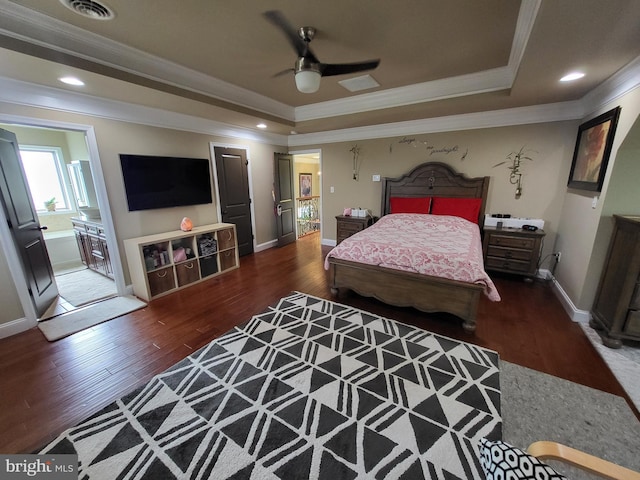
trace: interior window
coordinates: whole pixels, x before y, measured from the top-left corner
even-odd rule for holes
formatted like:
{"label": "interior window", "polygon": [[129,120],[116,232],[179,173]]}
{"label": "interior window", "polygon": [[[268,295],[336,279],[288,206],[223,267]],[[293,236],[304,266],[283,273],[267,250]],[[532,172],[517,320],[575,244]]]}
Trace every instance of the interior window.
{"label": "interior window", "polygon": [[68,211],[72,209],[69,192],[65,178],[64,163],[61,150],[53,147],[32,147],[20,146],[20,155],[33,201],[37,211],[41,212],[48,211]]}

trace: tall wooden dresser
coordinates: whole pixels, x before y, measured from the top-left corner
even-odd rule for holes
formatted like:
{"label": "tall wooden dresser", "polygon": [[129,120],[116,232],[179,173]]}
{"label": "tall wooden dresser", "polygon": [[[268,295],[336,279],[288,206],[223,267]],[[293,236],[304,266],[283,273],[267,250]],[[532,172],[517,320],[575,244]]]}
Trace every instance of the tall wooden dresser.
{"label": "tall wooden dresser", "polygon": [[606,334],[602,343],[611,348],[620,348],[623,339],[640,340],[640,216],[628,216],[614,215],[615,224],[613,233],[609,245],[609,249],[594,302],[590,324],[594,328],[604,330]]}

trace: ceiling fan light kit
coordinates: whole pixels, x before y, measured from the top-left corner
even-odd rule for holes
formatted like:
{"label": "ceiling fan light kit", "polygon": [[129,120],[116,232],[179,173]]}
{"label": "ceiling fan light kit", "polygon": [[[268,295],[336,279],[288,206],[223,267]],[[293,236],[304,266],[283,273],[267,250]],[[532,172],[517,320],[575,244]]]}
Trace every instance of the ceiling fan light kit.
{"label": "ceiling fan light kit", "polygon": [[315,64],[305,57],[301,57],[296,61],[295,72],[295,82],[298,90],[303,93],[313,93],[317,92],[320,86],[321,74],[318,64]]}
{"label": "ceiling fan light kit", "polygon": [[321,77],[347,74],[374,69],[378,66],[379,60],[371,60],[364,62],[345,64],[327,64],[320,62],[310,49],[309,44],[316,32],[315,28],[308,26],[295,29],[281,12],[273,10],[263,13],[266,18],[283,32],[298,55],[294,68],[296,88],[303,93],[313,93],[318,91],[320,84]]}
{"label": "ceiling fan light kit", "polygon": [[315,71],[309,70],[298,71],[295,75],[295,81],[297,89],[302,93],[314,93],[318,91],[320,84],[321,77],[320,73]]}

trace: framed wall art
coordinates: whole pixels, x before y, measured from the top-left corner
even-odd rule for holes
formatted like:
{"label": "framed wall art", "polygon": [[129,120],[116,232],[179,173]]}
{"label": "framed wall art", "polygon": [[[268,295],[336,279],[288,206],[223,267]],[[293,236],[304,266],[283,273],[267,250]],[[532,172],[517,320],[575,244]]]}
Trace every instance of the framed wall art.
{"label": "framed wall art", "polygon": [[618,107],[580,125],[577,137],[568,183],[568,187],[578,189],[593,191],[601,191],[621,108]]}
{"label": "framed wall art", "polygon": [[312,196],[312,173],[299,173],[299,181],[300,197],[308,197]]}

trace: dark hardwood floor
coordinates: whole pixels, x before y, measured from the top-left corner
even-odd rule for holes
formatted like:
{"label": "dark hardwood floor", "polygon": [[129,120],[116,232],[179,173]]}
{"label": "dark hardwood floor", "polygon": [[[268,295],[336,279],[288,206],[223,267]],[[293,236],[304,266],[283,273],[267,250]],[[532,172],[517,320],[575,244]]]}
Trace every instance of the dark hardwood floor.
{"label": "dark hardwood floor", "polygon": [[350,292],[343,293],[336,299],[331,295],[322,259],[331,248],[321,246],[319,234],[313,234],[283,248],[274,248],[242,258],[239,269],[150,302],[145,308],[52,343],[48,342],[37,328],[0,341],[0,453],[24,453],[34,451],[65,429],[146,381],[293,290],[341,302],[438,333],[496,350],[502,359],[511,362],[627,398],[622,388],[578,326],[569,319],[547,283],[543,281],[527,283],[517,278],[495,277],[495,283],[502,297],[501,303],[493,303],[483,298],[479,306],[478,327],[474,335],[465,334],[458,319],[446,315],[422,313],[412,309],[391,307],[374,300],[360,297]]}

